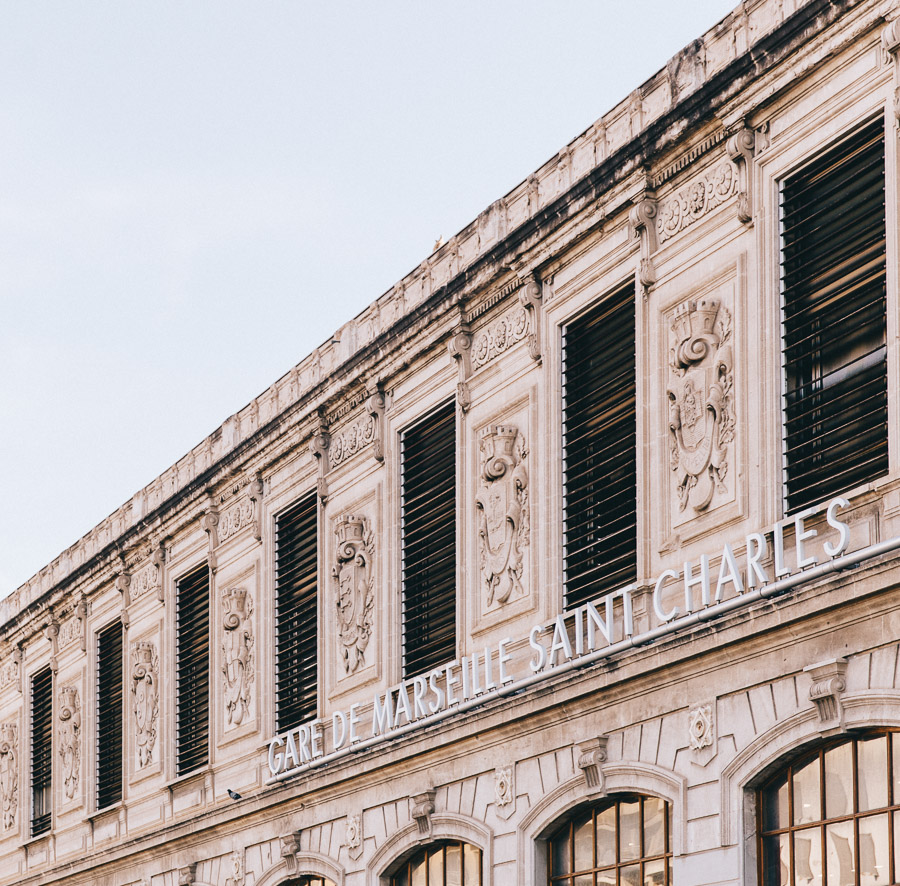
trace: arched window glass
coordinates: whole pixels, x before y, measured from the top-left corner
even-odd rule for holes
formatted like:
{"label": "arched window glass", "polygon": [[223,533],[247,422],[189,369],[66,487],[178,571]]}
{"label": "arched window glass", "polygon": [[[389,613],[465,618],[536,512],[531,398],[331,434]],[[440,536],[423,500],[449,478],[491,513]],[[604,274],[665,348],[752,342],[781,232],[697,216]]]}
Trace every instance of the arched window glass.
{"label": "arched window glass", "polygon": [[549,881],[552,886],[667,886],[672,883],[671,866],[671,809],[667,802],[659,798],[634,795],[619,795],[614,799],[579,812],[554,833],[549,840]]}
{"label": "arched window glass", "polygon": [[281,886],[336,886],[330,878],[311,875],[306,875],[288,881]]}
{"label": "arched window glass", "polygon": [[900,732],[880,731],[826,744],[813,752],[797,759],[768,780],[758,793],[759,864],[761,886],[867,886],[900,883]]}
{"label": "arched window glass", "polygon": [[480,849],[467,843],[455,841],[441,841],[429,845],[408,859],[391,878],[391,886],[482,886],[482,854]]}

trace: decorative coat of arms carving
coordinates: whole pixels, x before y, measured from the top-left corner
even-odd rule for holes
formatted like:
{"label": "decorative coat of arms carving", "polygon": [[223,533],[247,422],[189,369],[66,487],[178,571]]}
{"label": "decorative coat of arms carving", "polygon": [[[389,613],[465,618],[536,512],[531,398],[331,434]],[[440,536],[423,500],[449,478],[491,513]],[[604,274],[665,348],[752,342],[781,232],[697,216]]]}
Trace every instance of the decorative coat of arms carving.
{"label": "decorative coat of arms carving", "polygon": [[337,597],[336,602],[341,656],[346,674],[352,674],[365,664],[365,651],[369,642],[372,629],[374,604],[374,579],[372,573],[372,558],[374,551],[374,538],[367,519],[363,516],[343,515],[334,529],[337,539],[336,563],[331,571],[337,586]]}
{"label": "decorative coat of arms carving", "polygon": [[701,750],[713,744],[713,717],[711,705],[703,705],[690,712],[689,721],[690,747],[694,750]]}
{"label": "decorative coat of arms carving", "polygon": [[76,687],[62,687],[60,691],[59,730],[59,750],[62,766],[63,785],[66,798],[71,799],[75,797],[80,773],[80,745],[81,711],[78,691]]}
{"label": "decorative coat of arms carving", "polygon": [[2,815],[2,827],[4,831],[14,828],[15,824],[17,808],[18,775],[17,770],[17,728],[15,724],[5,723],[0,726],[0,807],[0,815]]}
{"label": "decorative coat of arms carving", "polygon": [[497,426],[486,427],[480,434],[481,485],[476,498],[482,579],[487,593],[487,605],[506,602],[512,596],[519,596],[523,593],[522,580],[524,566],[523,549],[529,542],[528,475],[525,464],[527,451],[524,438],[515,426]]}
{"label": "decorative coat of arms carving", "polygon": [[252,598],[244,588],[229,588],[224,591],[222,602],[225,613],[223,619],[223,658],[224,692],[227,724],[240,725],[249,714],[251,689],[254,677],[253,658],[252,652],[254,643],[251,618],[252,612]]}
{"label": "decorative coat of arms carving", "polygon": [[132,675],[132,696],[135,725],[136,748],[139,768],[143,768],[152,762],[156,736],[156,726],[158,715],[158,659],[154,645],[149,642],[139,642],[132,645],[133,664]]}
{"label": "decorative coat of arms carving", "polygon": [[670,466],[675,475],[680,510],[684,511],[689,504],[699,513],[708,508],[716,491],[725,492],[724,480],[728,470],[728,444],[734,440],[733,360],[731,343],[732,327],[731,315],[717,297],[685,301],[675,311],[672,325],[673,343],[670,364],[672,375],[668,391]]}

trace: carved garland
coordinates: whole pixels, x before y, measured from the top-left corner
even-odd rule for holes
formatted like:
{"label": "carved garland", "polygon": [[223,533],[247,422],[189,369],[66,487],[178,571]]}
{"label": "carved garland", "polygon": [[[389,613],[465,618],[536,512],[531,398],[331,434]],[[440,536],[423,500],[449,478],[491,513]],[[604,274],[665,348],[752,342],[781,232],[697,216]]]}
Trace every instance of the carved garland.
{"label": "carved garland", "polygon": [[374,579],[372,573],[372,557],[374,553],[374,537],[368,520],[363,516],[343,515],[335,527],[337,542],[336,560],[331,572],[336,584],[336,604],[338,619],[339,647],[345,673],[352,674],[365,664],[365,652],[371,636],[374,611]]}
{"label": "carved garland", "polygon": [[703,176],[677,192],[659,205],[656,221],[659,242],[663,243],[705,216],[709,212],[731,198],[737,192],[737,178],[734,165],[729,159],[718,164]]}
{"label": "carved garland", "polygon": [[524,306],[520,305],[496,320],[475,336],[472,346],[472,364],[474,369],[482,367],[499,355],[508,351],[511,347],[529,336],[530,326],[529,314]]}
{"label": "carved garland", "polygon": [[224,612],[223,621],[223,662],[224,692],[227,724],[236,726],[241,724],[249,713],[250,707],[251,688],[254,677],[253,657],[252,653],[254,642],[251,617],[253,608],[251,595],[244,588],[230,588],[223,591],[222,600]]}
{"label": "carved garland", "polygon": [[138,767],[143,768],[152,763],[156,736],[156,726],[158,715],[158,659],[154,644],[147,642],[139,642],[132,645],[133,666],[132,671],[132,694]]}
{"label": "carved garland", "polygon": [[76,687],[61,687],[59,695],[60,708],[59,713],[59,754],[61,759],[64,791],[66,798],[70,799],[74,798],[77,790],[80,772],[80,762],[81,746],[80,742],[81,716],[79,694]]}

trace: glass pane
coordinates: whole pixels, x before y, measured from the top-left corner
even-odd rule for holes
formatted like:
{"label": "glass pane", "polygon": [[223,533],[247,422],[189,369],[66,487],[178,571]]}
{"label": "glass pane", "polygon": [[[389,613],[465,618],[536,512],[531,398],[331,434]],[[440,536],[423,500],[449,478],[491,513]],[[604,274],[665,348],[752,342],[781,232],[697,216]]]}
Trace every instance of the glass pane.
{"label": "glass pane", "polygon": [[593,874],[583,874],[574,878],[574,886],[594,886]]}
{"label": "glass pane", "polygon": [[825,841],[827,873],[827,886],[855,886],[854,869],[854,850],[853,827],[852,820],[826,826]]}
{"label": "glass pane", "polygon": [[644,803],[644,844],[643,857],[649,857],[665,854],[665,836],[666,802],[658,798],[645,798]]}
{"label": "glass pane", "polygon": [[428,858],[429,880],[429,886],[443,886],[444,863],[443,846],[431,851]]}
{"label": "glass pane", "polygon": [[[900,804],[900,733],[896,732],[891,734],[892,748],[893,782],[893,798],[892,803],[896,805]],[[896,873],[900,874],[900,870]]]}
{"label": "glass pane", "polygon": [[665,860],[659,859],[660,860],[644,863],[643,886],[665,886]]}
{"label": "glass pane", "polygon": [[593,869],[593,826],[592,815],[587,816],[576,820],[573,825],[574,837],[574,850],[575,856],[574,871],[589,871]]}
{"label": "glass pane", "polygon": [[640,818],[640,802],[620,802],[619,807],[619,861],[626,861],[639,858],[640,854],[641,825]]}
{"label": "glass pane", "polygon": [[481,850],[469,844],[464,844],[464,886],[481,886]]}
{"label": "glass pane", "polygon": [[857,746],[858,772],[858,787],[859,811],[881,808],[887,806],[887,740],[885,735],[871,739],[858,741]]}
{"label": "glass pane", "polygon": [[819,758],[815,757],[804,766],[793,773],[793,818],[794,824],[801,824],[821,820],[820,789],[820,765]]}
{"label": "glass pane", "polygon": [[415,862],[411,864],[410,879],[411,886],[426,886],[426,878],[427,874],[426,867],[426,857],[423,855]]}
{"label": "glass pane", "polygon": [[614,805],[596,814],[597,867],[616,863],[616,809]]}
{"label": "glass pane", "polygon": [[788,834],[763,838],[763,883],[767,886],[789,886],[790,880]]}
{"label": "glass pane", "polygon": [[407,866],[405,863],[402,868],[392,879],[392,886],[408,886]]}
{"label": "glass pane", "polygon": [[636,864],[620,869],[620,886],[641,886],[641,880],[640,865]]}
{"label": "glass pane", "polygon": [[805,886],[822,886],[823,880],[822,853],[822,832],[821,827],[815,827],[794,832],[794,865],[796,882]]}
{"label": "glass pane", "polygon": [[894,835],[894,876],[895,882],[900,873],[900,812],[895,812],[893,817]]}
{"label": "glass pane", "polygon": [[551,875],[554,876],[571,873],[570,862],[570,827],[566,826],[552,841],[552,868]]}
{"label": "glass pane", "polygon": [[596,882],[598,886],[616,886],[616,873],[615,869],[610,869],[605,871],[598,873]]}
{"label": "glass pane", "polygon": [[763,831],[779,830],[787,827],[789,822],[788,805],[788,795],[787,774],[784,774],[765,791],[763,799]]}
{"label": "glass pane", "polygon": [[850,814],[853,810],[853,784],[852,743],[848,742],[825,752],[824,756],[825,774],[825,812],[826,818],[835,818]]}
{"label": "glass pane", "polygon": [[447,886],[463,886],[462,873],[462,849],[460,844],[448,844],[445,848],[446,880]]}
{"label": "glass pane", "polygon": [[859,820],[859,854],[860,886],[873,886],[889,882],[889,851],[888,814],[882,814]]}

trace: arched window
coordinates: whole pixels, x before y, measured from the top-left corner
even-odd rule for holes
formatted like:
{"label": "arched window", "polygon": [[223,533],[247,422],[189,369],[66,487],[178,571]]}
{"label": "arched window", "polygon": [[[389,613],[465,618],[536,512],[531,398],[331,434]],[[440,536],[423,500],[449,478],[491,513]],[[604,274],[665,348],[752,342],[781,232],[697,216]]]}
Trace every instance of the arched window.
{"label": "arched window", "polygon": [[403,863],[391,878],[391,886],[482,886],[482,851],[473,845],[457,841],[442,841],[433,843],[419,851]]}
{"label": "arched window", "polygon": [[549,886],[650,886],[668,886],[672,883],[671,866],[671,809],[667,802],[659,798],[624,794],[576,814],[550,836],[549,843]]}
{"label": "arched window", "polygon": [[810,754],[802,756],[770,778],[758,792],[760,886],[868,886],[897,883],[900,876],[900,732],[880,731],[825,744]]}

